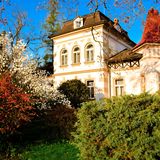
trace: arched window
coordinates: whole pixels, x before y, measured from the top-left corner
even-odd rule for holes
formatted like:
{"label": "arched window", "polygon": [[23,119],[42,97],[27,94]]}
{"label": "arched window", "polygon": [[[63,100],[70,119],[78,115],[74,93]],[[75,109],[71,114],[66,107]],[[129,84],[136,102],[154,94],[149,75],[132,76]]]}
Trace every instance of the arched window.
{"label": "arched window", "polygon": [[73,50],[73,64],[81,63],[80,62],[80,51],[79,47],[75,47]]}
{"label": "arched window", "polygon": [[86,46],[86,50],[85,53],[86,55],[85,54],[86,60],[86,62],[90,62],[94,60],[94,49],[92,44],[90,44]]}
{"label": "arched window", "polygon": [[68,63],[68,54],[66,49],[62,49],[61,54],[61,66],[67,65]]}

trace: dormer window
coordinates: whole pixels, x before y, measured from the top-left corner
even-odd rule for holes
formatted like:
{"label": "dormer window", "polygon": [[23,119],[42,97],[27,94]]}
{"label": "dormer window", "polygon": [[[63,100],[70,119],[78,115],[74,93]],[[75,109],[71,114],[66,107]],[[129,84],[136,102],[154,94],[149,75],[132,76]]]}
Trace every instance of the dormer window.
{"label": "dormer window", "polygon": [[79,28],[83,26],[83,18],[79,17],[77,17],[74,21],[74,29],[75,29]]}
{"label": "dormer window", "polygon": [[81,25],[81,21],[76,21],[76,28],[79,28]]}

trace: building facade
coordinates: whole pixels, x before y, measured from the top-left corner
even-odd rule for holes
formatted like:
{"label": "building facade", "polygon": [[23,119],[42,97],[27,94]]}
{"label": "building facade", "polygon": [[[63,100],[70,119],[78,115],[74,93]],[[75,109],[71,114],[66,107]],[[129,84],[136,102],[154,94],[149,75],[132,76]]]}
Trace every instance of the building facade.
{"label": "building facade", "polygon": [[126,49],[118,53],[109,59],[108,65],[110,72],[110,92],[113,97],[113,95],[134,94],[139,94],[143,92],[155,93],[156,91],[160,90],[160,16],[157,10],[151,9],[148,13],[148,14],[144,30],[142,37],[142,39],[136,46],[131,49],[130,50]]}
{"label": "building facade", "polygon": [[[54,80],[54,86],[57,87],[62,83],[67,80],[78,79],[85,83],[88,87],[90,91],[90,98],[100,99],[104,97],[108,97],[126,94],[138,94],[144,91],[149,91],[154,92],[159,89],[159,61],[160,47],[159,42],[143,42],[137,45],[128,37],[127,32],[122,29],[119,24],[117,19],[114,19],[114,22],[112,21],[99,11],[94,13],[80,17],[81,16],[76,17],[74,20],[65,22],[60,32],[49,37],[53,39],[54,47],[53,55],[54,59],[54,72],[53,76]],[[156,70],[148,69],[152,66],[157,65],[153,68]],[[150,84],[152,84],[152,89],[150,88]]]}
{"label": "building facade", "polygon": [[63,27],[60,33],[56,35],[50,36],[53,40],[54,44],[54,50],[53,54],[54,58],[54,75],[55,87],[58,87],[63,81],[74,79],[78,79],[85,83],[88,87],[92,89],[90,96],[92,98],[96,97],[97,99],[109,96],[108,87],[108,70],[105,59],[106,59],[110,56],[115,54],[125,48],[132,48],[135,44],[128,37],[126,32],[122,33],[116,30],[113,26],[113,22],[100,12],[98,12],[84,16],[75,18],[74,20],[66,22]]}

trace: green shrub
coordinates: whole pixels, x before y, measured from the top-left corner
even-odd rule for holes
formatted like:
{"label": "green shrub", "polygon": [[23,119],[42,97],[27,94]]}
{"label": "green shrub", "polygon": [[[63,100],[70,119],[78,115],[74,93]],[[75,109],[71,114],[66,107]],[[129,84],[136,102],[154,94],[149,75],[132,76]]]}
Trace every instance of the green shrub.
{"label": "green shrub", "polygon": [[51,108],[53,109],[47,110],[42,110],[38,117],[37,117],[33,120],[27,124],[21,127],[17,130],[17,133],[12,136],[10,141],[14,144],[16,143],[23,144],[27,144],[36,142],[44,142],[49,141],[47,142],[53,141],[57,139],[69,139],[71,138],[71,134],[69,133],[73,132],[74,126],[76,120],[75,109],[66,107],[64,106],[55,106]]}
{"label": "green shrub", "polygon": [[38,116],[33,119],[31,121],[20,127],[14,132],[14,134],[7,136],[3,134],[0,134],[0,159],[2,159],[1,156],[7,157],[11,157],[13,154],[14,149],[19,150],[24,148],[29,144],[34,144],[46,142],[52,142],[58,139],[72,139],[71,134],[75,129],[74,130],[74,125],[77,119],[76,118],[75,109],[73,108],[69,108],[61,105],[61,106],[56,105],[49,110],[42,110],[38,112]]}
{"label": "green shrub", "polygon": [[79,148],[80,152],[80,158],[83,160],[147,160],[156,160],[160,159],[160,96],[157,94],[153,95],[149,95],[145,93],[137,96],[130,96],[116,97],[98,102],[89,102],[84,104],[81,109],[79,109],[77,116],[78,117],[77,128],[76,132],[74,134],[74,144]]}
{"label": "green shrub", "polygon": [[87,86],[79,80],[73,79],[75,80],[68,80],[60,85],[58,88],[58,89],[62,94],[66,95],[66,97],[70,100],[72,107],[76,107],[74,108],[80,107],[81,103],[84,102],[88,101],[89,99],[89,92]]}
{"label": "green shrub", "polygon": [[2,157],[13,158],[13,156],[17,156],[19,151],[20,152],[27,146],[31,144],[38,144],[45,143],[47,142],[52,143],[60,139],[70,139],[72,138],[70,133],[73,132],[76,119],[75,110],[74,108],[70,108],[63,106],[57,106],[59,105],[52,107],[52,109],[48,110],[43,110],[39,111],[39,116],[34,118],[33,120],[22,126],[16,130],[16,132],[8,137],[7,138],[0,134],[0,158],[5,160],[5,158],[1,158]]}
{"label": "green shrub", "polygon": [[62,106],[57,106],[53,108],[51,109],[53,110],[49,110],[45,112],[44,119],[46,120],[46,124],[47,124],[49,128],[54,128],[52,129],[56,128],[56,132],[53,133],[56,133],[56,137],[58,138],[69,139],[71,138],[71,131],[72,133],[74,129],[74,125],[77,119],[76,116],[76,110],[74,108],[70,108]]}

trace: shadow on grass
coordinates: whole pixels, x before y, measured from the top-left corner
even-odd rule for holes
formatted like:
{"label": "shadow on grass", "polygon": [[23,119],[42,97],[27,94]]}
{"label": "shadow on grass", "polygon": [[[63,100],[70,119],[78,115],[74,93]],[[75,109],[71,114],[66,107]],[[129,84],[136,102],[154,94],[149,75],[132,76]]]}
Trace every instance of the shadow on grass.
{"label": "shadow on grass", "polygon": [[23,160],[78,160],[78,149],[74,148],[76,147],[72,145],[67,141],[60,141],[62,142],[46,143],[47,144],[31,145],[29,146],[19,154],[19,158]]}

